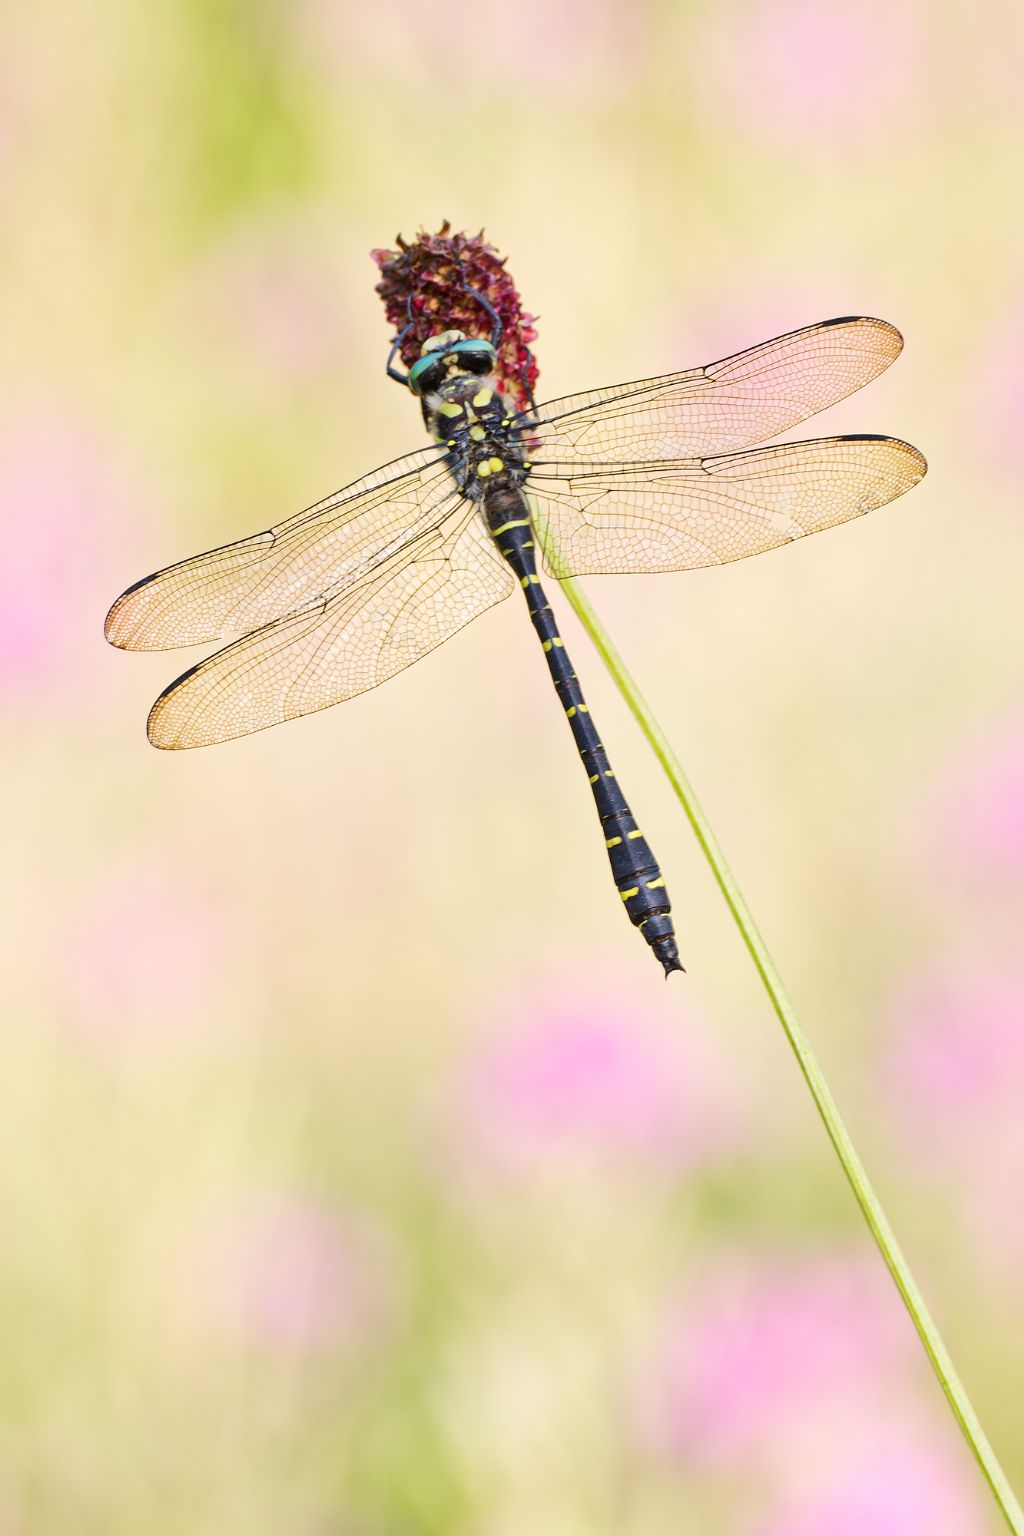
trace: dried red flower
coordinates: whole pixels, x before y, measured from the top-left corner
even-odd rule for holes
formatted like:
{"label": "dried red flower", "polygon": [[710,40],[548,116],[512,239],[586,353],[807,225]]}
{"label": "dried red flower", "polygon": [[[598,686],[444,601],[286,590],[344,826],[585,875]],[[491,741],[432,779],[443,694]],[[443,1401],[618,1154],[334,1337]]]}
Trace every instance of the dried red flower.
{"label": "dried red flower", "polygon": [[523,311],[516,286],[505,267],[505,261],[483,237],[451,232],[447,219],[436,236],[421,232],[412,244],[397,236],[398,251],[378,249],[371,252],[383,275],[376,289],[384,301],[388,319],[398,333],[413,323],[401,347],[401,358],[408,367],[420,356],[423,341],[447,329],[459,329],[471,336],[489,336],[493,325],[486,311],[468,287],[484,295],[502,321],[497,373],[500,386],[516,410],[526,409],[540,372],[528,344],[535,340],[534,317]]}

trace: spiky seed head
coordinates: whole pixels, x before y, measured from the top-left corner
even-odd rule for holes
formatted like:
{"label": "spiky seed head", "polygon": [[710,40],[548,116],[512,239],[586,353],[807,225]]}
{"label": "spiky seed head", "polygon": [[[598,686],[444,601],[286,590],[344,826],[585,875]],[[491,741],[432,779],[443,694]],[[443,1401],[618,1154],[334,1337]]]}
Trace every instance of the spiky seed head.
{"label": "spiky seed head", "polygon": [[460,330],[471,336],[489,338],[492,324],[485,309],[467,288],[483,293],[500,318],[503,328],[496,373],[501,387],[516,410],[526,409],[540,371],[528,344],[536,339],[533,317],[523,311],[518,292],[502,258],[482,235],[453,234],[447,219],[436,236],[421,232],[412,243],[397,236],[397,250],[376,249],[371,253],[382,274],[376,289],[384,301],[388,319],[397,334],[412,322],[412,328],[402,344],[401,357],[408,368],[421,354],[425,341],[447,330]]}

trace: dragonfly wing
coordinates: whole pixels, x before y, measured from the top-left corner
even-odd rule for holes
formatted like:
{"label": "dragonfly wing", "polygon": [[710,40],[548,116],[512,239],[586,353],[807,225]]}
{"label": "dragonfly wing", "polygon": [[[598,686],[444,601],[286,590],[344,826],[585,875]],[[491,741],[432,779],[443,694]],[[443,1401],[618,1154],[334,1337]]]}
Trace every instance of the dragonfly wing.
{"label": "dragonfly wing", "polygon": [[539,406],[528,418],[539,425],[527,431],[531,459],[570,468],[578,462],[603,463],[708,456],[742,449],[782,433],[870,382],[898,356],[903,344],[901,334],[887,322],[867,317],[843,317],[794,331],[712,364],[664,376],[564,397]]}
{"label": "dragonfly wing", "polygon": [[147,731],[154,746],[175,749],[208,745],[259,730],[329,706],[376,686],[438,646],[481,612],[509,595],[515,584],[475,509],[461,498],[444,522],[423,532],[338,593],[249,634],[186,672],[159,697],[150,714]]}
{"label": "dragonfly wing", "polygon": [[538,500],[550,531],[542,543],[546,570],[554,576],[674,571],[723,563],[753,555],[846,521],[893,500],[916,484],[926,472],[926,461],[915,448],[897,439],[860,435],[783,444],[744,452],[660,464],[591,466],[571,475],[531,474],[530,491]]}
{"label": "dragonfly wing", "polygon": [[116,601],[106,619],[105,635],[112,644],[128,650],[157,650],[210,642],[253,630],[332,594],[359,579],[389,548],[437,522],[455,491],[444,457],[437,448],[427,448],[395,461],[267,531],[179,562],[134,584]]}

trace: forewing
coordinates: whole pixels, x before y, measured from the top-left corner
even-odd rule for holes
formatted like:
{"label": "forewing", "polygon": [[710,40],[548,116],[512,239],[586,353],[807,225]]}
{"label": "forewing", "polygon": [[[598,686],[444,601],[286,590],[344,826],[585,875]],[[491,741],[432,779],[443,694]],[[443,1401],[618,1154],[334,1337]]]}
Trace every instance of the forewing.
{"label": "forewing", "polygon": [[540,406],[530,416],[539,426],[528,431],[531,459],[568,470],[579,462],[603,463],[700,457],[739,450],[780,434],[870,382],[897,357],[903,345],[899,331],[885,321],[864,317],[843,317],[794,331],[712,364],[664,376],[563,397]]}
{"label": "forewing", "polygon": [[267,531],[179,562],[134,584],[113,604],[105,623],[106,638],[116,646],[131,650],[157,650],[210,642],[248,632],[335,593],[357,580],[397,545],[438,520],[455,489],[440,450],[429,447],[395,461]]}
{"label": "forewing", "polygon": [[376,686],[438,646],[481,612],[514,591],[514,583],[474,507],[460,498],[442,524],[427,530],[336,595],[251,633],[186,672],[157,699],[148,721],[149,740],[160,748],[188,748],[208,745],[259,730],[327,707]]}
{"label": "forewing", "polygon": [[548,524],[548,537],[542,540],[545,567],[554,576],[623,573],[651,573],[695,568],[745,558],[846,521],[893,500],[916,484],[926,472],[926,461],[916,449],[901,440],[863,435],[835,437],[659,465],[595,466],[570,476],[531,475],[530,487]]}

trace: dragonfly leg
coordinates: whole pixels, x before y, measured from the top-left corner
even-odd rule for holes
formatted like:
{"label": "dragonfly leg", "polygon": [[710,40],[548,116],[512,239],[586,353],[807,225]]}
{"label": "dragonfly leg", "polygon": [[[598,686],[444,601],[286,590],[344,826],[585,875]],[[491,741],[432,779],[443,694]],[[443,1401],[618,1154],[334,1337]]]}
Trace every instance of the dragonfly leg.
{"label": "dragonfly leg", "polygon": [[500,317],[494,307],[483,293],[464,282],[464,291],[474,297],[481,305],[492,320],[492,328],[491,345],[497,350],[501,344],[504,328]]}
{"label": "dragonfly leg", "polygon": [[403,374],[393,366],[393,361],[408,334],[415,328],[416,320],[413,310],[413,300],[410,294],[406,306],[408,324],[395,338],[387,359],[386,370],[389,377],[404,385],[408,385],[408,373]]}
{"label": "dragonfly leg", "polygon": [[399,352],[406,337],[413,328],[414,321],[409,323],[394,339],[387,359],[386,372],[389,377],[404,385],[408,384],[408,373],[403,373],[393,366],[394,358]]}

